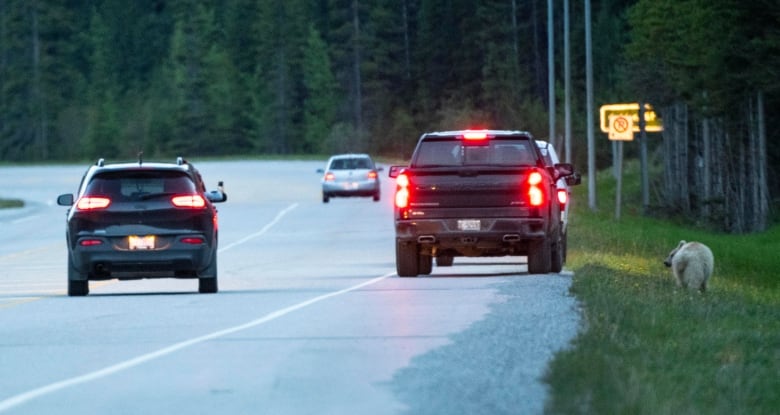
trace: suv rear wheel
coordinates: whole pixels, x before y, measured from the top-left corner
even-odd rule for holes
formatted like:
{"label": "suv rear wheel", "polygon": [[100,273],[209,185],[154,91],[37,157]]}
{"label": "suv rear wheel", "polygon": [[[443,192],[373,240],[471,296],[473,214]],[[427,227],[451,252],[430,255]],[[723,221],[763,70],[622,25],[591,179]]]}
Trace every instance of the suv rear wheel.
{"label": "suv rear wheel", "polygon": [[73,264],[72,259],[68,254],[68,296],[86,296],[89,292],[89,284],[87,279],[80,279],[86,277],[77,271]]}
{"label": "suv rear wheel", "polygon": [[217,260],[216,249],[212,255],[211,265],[199,276],[199,293],[218,293],[217,265]]}

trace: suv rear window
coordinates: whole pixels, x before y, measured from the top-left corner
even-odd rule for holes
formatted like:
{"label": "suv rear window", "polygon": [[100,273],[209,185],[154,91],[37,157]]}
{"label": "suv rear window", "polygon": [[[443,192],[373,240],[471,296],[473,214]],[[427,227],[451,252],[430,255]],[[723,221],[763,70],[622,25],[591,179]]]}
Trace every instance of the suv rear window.
{"label": "suv rear window", "polygon": [[416,167],[439,167],[469,165],[497,165],[502,166],[535,165],[535,158],[531,143],[527,140],[492,140],[485,145],[462,145],[461,140],[454,139],[450,140],[441,140],[421,141],[415,162]]}
{"label": "suv rear window", "polygon": [[178,172],[158,171],[137,171],[133,172],[126,171],[122,172],[105,173],[95,176],[87,187],[86,193],[92,195],[102,195],[109,196],[115,200],[139,200],[145,198],[149,195],[188,193],[186,194],[196,193],[195,186],[191,179],[186,175]]}

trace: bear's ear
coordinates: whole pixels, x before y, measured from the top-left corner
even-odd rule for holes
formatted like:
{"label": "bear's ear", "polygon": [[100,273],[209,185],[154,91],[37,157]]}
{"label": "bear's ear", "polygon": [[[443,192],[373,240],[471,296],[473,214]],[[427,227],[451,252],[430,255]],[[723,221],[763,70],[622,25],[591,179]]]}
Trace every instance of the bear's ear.
{"label": "bear's ear", "polygon": [[678,245],[678,248],[681,247],[686,244],[686,241],[685,240],[681,240]]}

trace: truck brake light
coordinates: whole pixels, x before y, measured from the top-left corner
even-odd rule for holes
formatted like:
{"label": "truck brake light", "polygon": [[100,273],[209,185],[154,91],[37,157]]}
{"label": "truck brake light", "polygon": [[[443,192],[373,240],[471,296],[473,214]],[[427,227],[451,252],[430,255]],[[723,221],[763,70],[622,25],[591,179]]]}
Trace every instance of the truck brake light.
{"label": "truck brake light", "polygon": [[542,206],[545,200],[545,196],[544,192],[540,186],[543,181],[543,176],[537,171],[532,171],[528,176],[527,180],[528,188],[527,194],[528,198],[528,202],[531,206],[536,207]]}
{"label": "truck brake light", "polygon": [[402,173],[397,176],[396,180],[397,188],[395,196],[395,203],[396,207],[400,209],[406,209],[409,205],[410,194],[408,188],[409,184],[409,180],[407,174]]}
{"label": "truck brake light", "polygon": [[537,207],[542,205],[544,201],[544,196],[542,190],[536,186],[531,186],[528,192],[529,201],[532,206]]}
{"label": "truck brake light", "polygon": [[538,171],[534,171],[530,173],[528,177],[528,181],[529,185],[534,186],[539,185],[542,181],[542,176]]}

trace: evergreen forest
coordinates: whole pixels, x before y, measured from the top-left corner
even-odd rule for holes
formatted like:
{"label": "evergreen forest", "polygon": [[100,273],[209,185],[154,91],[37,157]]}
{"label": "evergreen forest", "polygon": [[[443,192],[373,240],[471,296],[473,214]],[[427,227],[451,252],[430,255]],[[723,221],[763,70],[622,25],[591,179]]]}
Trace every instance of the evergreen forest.
{"label": "evergreen forest", "polygon": [[[585,9],[583,1],[531,0],[0,0],[0,162],[84,161],[98,159],[133,159],[142,150],[145,158],[328,154],[355,150],[403,160],[409,156],[419,135],[426,131],[475,127],[527,130],[560,146],[564,123],[564,42],[570,43],[572,157],[579,171],[586,172],[586,87]],[[650,134],[650,160],[653,166],[653,205],[729,232],[757,232],[771,226],[780,195],[780,135],[775,127],[780,120],[780,3],[776,0],[592,0],[590,12],[593,50],[594,119],[597,124],[599,105],[639,101],[651,103],[664,121],[665,132]],[[612,161],[611,144],[596,127],[597,168],[607,168]],[[557,137],[548,137],[548,76],[553,69]],[[552,39],[548,31],[548,5],[554,9]],[[548,67],[548,42],[553,41],[553,68]],[[628,143],[628,158],[636,154],[636,146]],[[564,24],[564,8],[568,8],[568,29]]]}

